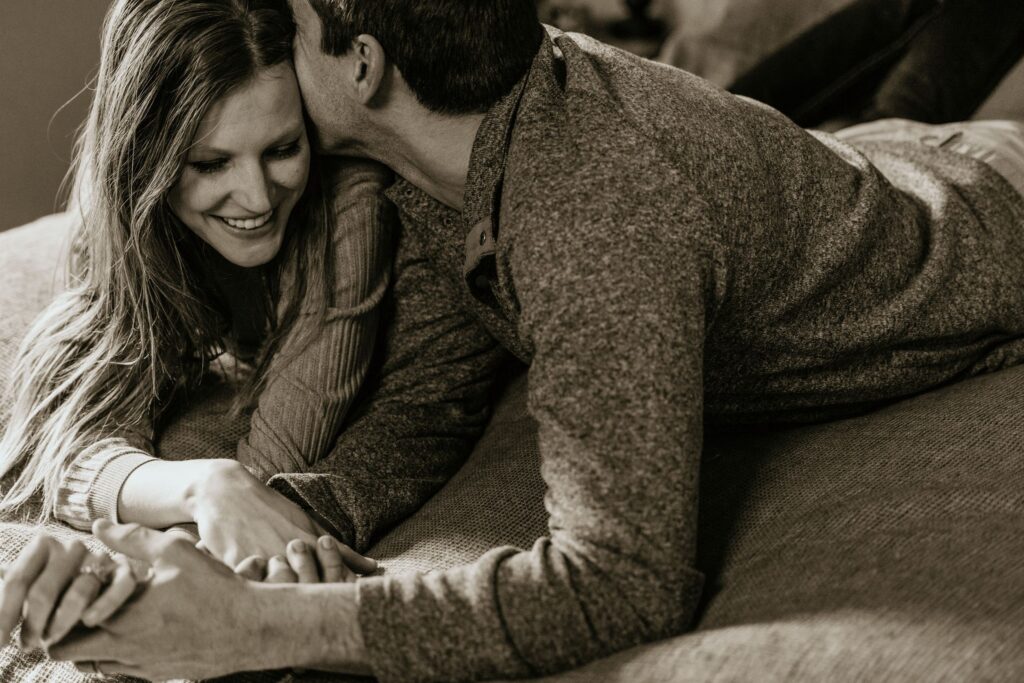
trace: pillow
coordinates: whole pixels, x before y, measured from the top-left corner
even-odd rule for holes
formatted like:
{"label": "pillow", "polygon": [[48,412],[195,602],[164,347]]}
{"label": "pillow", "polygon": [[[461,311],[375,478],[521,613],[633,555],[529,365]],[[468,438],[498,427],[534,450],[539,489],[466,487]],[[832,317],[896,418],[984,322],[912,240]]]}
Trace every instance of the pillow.
{"label": "pillow", "polygon": [[676,27],[664,44],[659,60],[684,69],[726,88],[742,74],[796,36],[857,0],[717,0],[673,0],[669,5],[672,25]]}

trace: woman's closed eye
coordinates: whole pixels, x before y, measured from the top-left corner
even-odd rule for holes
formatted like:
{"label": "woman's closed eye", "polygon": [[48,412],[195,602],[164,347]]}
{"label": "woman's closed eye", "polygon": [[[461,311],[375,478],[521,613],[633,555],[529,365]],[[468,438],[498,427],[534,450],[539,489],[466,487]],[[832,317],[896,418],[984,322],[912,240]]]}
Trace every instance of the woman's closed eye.
{"label": "woman's closed eye", "polygon": [[[264,156],[269,159],[274,160],[282,160],[291,158],[299,154],[302,150],[302,144],[301,139],[297,139],[289,144],[273,148],[265,152]],[[229,158],[218,158],[214,159],[190,161],[188,165],[201,174],[211,174],[223,170],[229,162]]]}
{"label": "woman's closed eye", "polygon": [[300,153],[302,149],[301,139],[297,139],[286,145],[268,151],[267,155],[275,159],[285,159],[293,157]]}
{"label": "woman's closed eye", "polygon": [[204,174],[214,173],[226,167],[227,159],[213,159],[215,160],[192,161],[188,165],[198,172]]}

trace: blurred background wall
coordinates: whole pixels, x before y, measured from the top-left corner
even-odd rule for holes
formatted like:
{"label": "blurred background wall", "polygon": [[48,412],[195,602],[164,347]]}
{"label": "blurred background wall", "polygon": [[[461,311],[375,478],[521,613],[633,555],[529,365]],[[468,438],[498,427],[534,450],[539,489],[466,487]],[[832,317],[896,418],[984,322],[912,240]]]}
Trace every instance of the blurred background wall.
{"label": "blurred background wall", "polygon": [[[99,59],[99,34],[109,0],[0,0],[0,231],[22,224],[55,210],[59,186],[68,168],[75,131],[86,115],[89,99],[89,91],[78,94],[94,75]],[[624,14],[621,0],[587,0],[587,4],[602,18]]]}
{"label": "blurred background wall", "polygon": [[67,170],[75,130],[86,115],[89,92],[76,96],[95,72],[99,58],[99,38],[103,17],[109,4],[107,0],[0,0],[0,230],[16,226],[53,211],[60,183]]}
{"label": "blurred background wall", "polygon": [[[99,58],[99,32],[109,0],[0,0],[0,230],[20,225],[55,210],[59,186],[67,170],[74,133],[86,114],[90,91],[81,92],[95,72]],[[672,19],[684,40],[698,39],[730,25],[730,17],[747,3],[764,5],[766,0],[652,0],[652,14]],[[1021,116],[1024,99],[1024,63],[1020,64],[980,113],[979,117]],[[606,22],[625,15],[625,0],[557,0],[585,5],[595,20]],[[847,0],[803,0],[817,5],[842,4]],[[778,0],[781,5],[801,6],[801,2]],[[776,6],[770,16],[779,15]],[[760,18],[747,18],[756,24]]]}

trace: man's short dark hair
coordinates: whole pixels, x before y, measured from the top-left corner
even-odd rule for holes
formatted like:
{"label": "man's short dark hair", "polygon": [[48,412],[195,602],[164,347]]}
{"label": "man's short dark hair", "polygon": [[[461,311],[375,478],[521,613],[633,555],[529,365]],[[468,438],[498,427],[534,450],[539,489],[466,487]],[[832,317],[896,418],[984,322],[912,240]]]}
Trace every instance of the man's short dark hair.
{"label": "man's short dark hair", "polygon": [[320,18],[323,38],[321,48],[325,53],[340,56],[350,51],[355,36],[366,33],[378,40],[422,105],[438,113],[459,114],[484,112],[502,97],[527,73],[542,39],[543,29],[538,18],[536,0],[307,0]]}

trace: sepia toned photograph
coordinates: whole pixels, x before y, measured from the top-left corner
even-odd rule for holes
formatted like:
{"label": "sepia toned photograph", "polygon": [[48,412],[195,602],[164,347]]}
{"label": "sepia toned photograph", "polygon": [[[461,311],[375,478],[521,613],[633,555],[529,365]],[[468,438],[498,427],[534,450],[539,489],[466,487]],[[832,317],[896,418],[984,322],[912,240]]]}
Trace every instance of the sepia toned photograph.
{"label": "sepia toned photograph", "polygon": [[0,683],[184,682],[263,683],[457,683],[525,680],[539,683],[1012,682],[1024,680],[1024,3],[1020,0],[0,0],[0,602]]}

